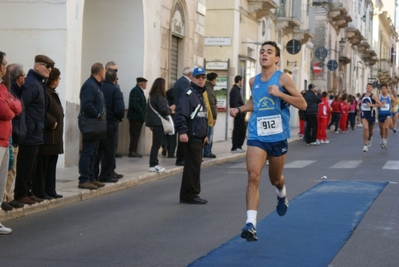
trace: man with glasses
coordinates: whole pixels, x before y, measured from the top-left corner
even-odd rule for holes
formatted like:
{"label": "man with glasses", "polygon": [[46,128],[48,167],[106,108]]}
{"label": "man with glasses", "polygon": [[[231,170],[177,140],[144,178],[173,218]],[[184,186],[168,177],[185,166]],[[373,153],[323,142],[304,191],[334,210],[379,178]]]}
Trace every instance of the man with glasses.
{"label": "man with glasses", "polygon": [[32,192],[33,178],[36,167],[39,150],[39,146],[44,144],[45,110],[45,84],[55,63],[52,59],[44,55],[37,55],[35,58],[34,67],[28,71],[23,88],[21,99],[25,108],[25,118],[27,131],[25,137],[20,143],[16,170],[17,170],[14,193],[15,200],[23,204],[34,204],[44,200],[35,196]]}
{"label": "man with glasses", "polygon": [[207,143],[208,125],[207,110],[204,101],[203,94],[206,89],[205,87],[206,75],[205,71],[202,67],[198,67],[193,70],[193,78],[188,88],[180,95],[175,116],[176,129],[179,135],[179,141],[186,144],[184,154],[185,158],[180,193],[180,203],[191,204],[206,204],[208,201],[199,197],[201,189],[200,182],[200,174],[204,143]]}
{"label": "man with glasses", "polygon": [[[9,163],[9,140],[11,136],[11,121],[14,117],[20,113],[22,109],[20,101],[16,99],[8,92],[8,88],[4,85],[2,79],[6,74],[6,69],[7,63],[6,58],[6,54],[0,51],[0,115],[1,113],[0,122],[0,193],[3,194],[5,185],[5,181]],[[11,233],[12,229],[5,227],[0,223],[0,235],[6,235]]]}

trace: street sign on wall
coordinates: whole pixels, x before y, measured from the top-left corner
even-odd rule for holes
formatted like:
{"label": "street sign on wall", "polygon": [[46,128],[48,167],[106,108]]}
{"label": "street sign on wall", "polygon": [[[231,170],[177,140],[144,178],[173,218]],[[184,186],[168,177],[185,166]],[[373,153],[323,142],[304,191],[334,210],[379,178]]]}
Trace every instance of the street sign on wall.
{"label": "street sign on wall", "polygon": [[313,72],[316,74],[320,74],[322,71],[322,67],[319,66],[319,62],[315,62],[313,65]]}

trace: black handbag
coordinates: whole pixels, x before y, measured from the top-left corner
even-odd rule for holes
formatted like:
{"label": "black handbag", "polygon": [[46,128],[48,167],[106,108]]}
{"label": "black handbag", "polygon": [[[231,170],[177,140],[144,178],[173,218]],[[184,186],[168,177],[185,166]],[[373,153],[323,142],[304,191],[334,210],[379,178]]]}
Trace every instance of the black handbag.
{"label": "black handbag", "polygon": [[106,114],[102,115],[98,118],[89,118],[85,116],[83,115],[85,114],[79,114],[78,119],[78,125],[84,139],[89,140],[101,140],[106,138],[107,127]]}

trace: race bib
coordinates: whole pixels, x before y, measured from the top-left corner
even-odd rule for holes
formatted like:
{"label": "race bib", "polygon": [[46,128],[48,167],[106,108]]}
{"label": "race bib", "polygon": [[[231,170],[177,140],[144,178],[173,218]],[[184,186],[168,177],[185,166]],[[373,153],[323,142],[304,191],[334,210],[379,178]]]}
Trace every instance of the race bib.
{"label": "race bib", "polygon": [[257,132],[258,136],[266,136],[271,135],[278,134],[283,132],[282,122],[281,115],[272,115],[274,116],[269,116],[261,117],[257,118]]}
{"label": "race bib", "polygon": [[362,103],[361,108],[362,111],[370,111],[371,109],[371,107],[367,106],[367,103]]}
{"label": "race bib", "polygon": [[384,103],[380,109],[382,111],[389,111],[390,107],[390,104],[389,103],[385,103],[385,105]]}

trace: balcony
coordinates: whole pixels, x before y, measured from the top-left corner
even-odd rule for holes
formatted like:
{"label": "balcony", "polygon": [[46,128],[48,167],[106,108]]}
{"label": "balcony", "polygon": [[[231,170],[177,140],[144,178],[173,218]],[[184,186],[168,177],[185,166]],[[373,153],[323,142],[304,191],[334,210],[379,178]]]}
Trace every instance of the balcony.
{"label": "balcony", "polygon": [[300,10],[294,10],[294,17],[299,17],[301,25],[299,29],[296,26],[294,29],[294,34],[293,38],[300,41],[302,45],[303,44],[307,43],[311,38],[314,38],[315,28],[315,24],[313,23],[315,20],[315,10],[310,6],[306,4],[303,4]]}
{"label": "balcony", "polygon": [[338,33],[340,29],[346,28],[348,27],[348,23],[352,21],[352,19],[348,14],[347,10],[346,9],[342,3],[333,3],[330,10],[329,15],[329,21]]}
{"label": "balcony", "polygon": [[373,66],[378,60],[377,55],[373,49],[367,48],[361,55],[362,58],[364,62],[366,62],[369,66]]}
{"label": "balcony", "polygon": [[279,30],[283,30],[283,34],[286,35],[293,32],[296,27],[301,27],[300,16],[298,13],[294,12],[294,10],[301,10],[301,1],[296,0],[298,1],[292,1],[291,4],[292,4],[291,8],[287,8],[285,4],[280,5],[277,11],[276,25],[276,29]]}
{"label": "balcony", "polygon": [[254,14],[256,18],[260,18],[264,16],[269,15],[271,10],[273,9],[277,9],[278,7],[278,3],[277,3],[273,0],[248,0],[249,8],[249,12],[250,14]]}
{"label": "balcony", "polygon": [[357,46],[357,52],[362,54],[363,53],[367,50],[365,49],[369,49],[370,48],[370,44],[366,41],[368,40],[362,40]]}
{"label": "balcony", "polygon": [[364,39],[361,33],[358,29],[352,28],[347,28],[345,33],[347,34],[345,35],[348,41],[352,46],[356,46]]}

